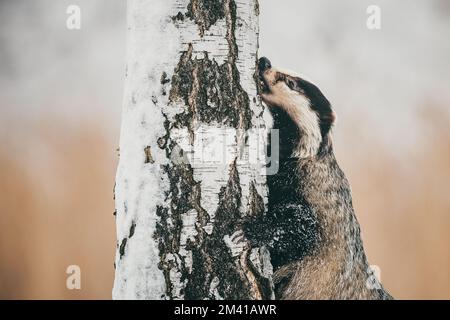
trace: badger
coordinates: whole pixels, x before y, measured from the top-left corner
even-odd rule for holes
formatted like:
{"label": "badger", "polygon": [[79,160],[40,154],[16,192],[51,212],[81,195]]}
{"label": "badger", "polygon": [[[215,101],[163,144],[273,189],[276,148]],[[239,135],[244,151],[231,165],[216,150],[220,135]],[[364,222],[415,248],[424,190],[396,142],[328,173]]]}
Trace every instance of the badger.
{"label": "badger", "polygon": [[268,209],[266,214],[248,221],[243,225],[242,234],[251,247],[265,246],[269,250],[274,271],[273,278],[276,298],[293,300],[302,299],[392,299],[391,295],[386,291],[372,271],[365,254],[361,237],[360,227],[353,208],[351,190],[348,180],[336,161],[331,135],[336,116],[329,101],[315,85],[298,76],[273,68],[268,58],[261,58],[258,63],[261,86],[261,97],[273,116],[274,128],[279,130],[279,169],[277,174],[267,176],[268,191]]}

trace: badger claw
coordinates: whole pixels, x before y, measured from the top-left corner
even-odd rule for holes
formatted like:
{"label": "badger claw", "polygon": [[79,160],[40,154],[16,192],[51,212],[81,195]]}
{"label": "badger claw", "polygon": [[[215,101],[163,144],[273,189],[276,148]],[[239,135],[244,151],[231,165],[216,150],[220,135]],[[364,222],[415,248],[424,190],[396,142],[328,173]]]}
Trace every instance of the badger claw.
{"label": "badger claw", "polygon": [[239,230],[237,231],[230,236],[232,237],[230,237],[233,242],[237,244],[242,242],[246,240],[245,238],[245,234],[244,234],[243,230]]}
{"label": "badger claw", "polygon": [[246,240],[245,235],[242,230],[238,230],[230,236],[226,235],[224,238],[224,240],[231,252],[232,257],[236,257],[241,255],[243,252],[249,248],[247,238]]}

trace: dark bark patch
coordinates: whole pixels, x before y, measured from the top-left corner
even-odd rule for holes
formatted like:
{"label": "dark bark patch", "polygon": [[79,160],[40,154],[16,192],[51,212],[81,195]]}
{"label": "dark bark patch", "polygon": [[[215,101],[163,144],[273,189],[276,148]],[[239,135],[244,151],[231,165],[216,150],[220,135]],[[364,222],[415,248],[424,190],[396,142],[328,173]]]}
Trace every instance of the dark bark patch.
{"label": "dark bark patch", "polygon": [[164,84],[170,83],[170,78],[169,80],[168,76],[166,72],[163,72],[161,76],[161,80],[160,81],[162,85],[166,85]]}
{"label": "dark bark patch", "polygon": [[133,221],[130,228],[129,235],[128,237],[122,239],[119,249],[119,260],[120,258],[121,260],[125,253],[127,244],[129,239],[134,235],[136,226],[136,223]]}
{"label": "dark bark patch", "polygon": [[260,1],[256,0],[255,3],[254,9],[256,17],[257,16],[261,15],[260,14],[260,9],[259,2]]}
{"label": "dark bark patch", "polygon": [[219,0],[190,0],[190,3],[188,4],[186,16],[192,20],[198,25],[201,37],[203,37],[206,30],[209,30],[211,26],[215,24],[218,20],[224,18],[225,13],[223,7],[223,1]]}
{"label": "dark bark patch", "polygon": [[185,17],[183,13],[182,12],[178,12],[177,15],[176,15],[172,17],[172,21],[176,22],[177,21],[184,21]]}
{"label": "dark bark patch", "polygon": [[217,229],[212,232],[216,234],[221,238],[227,234],[232,233],[236,228],[236,221],[241,220],[241,214],[239,209],[241,204],[241,197],[242,193],[239,176],[236,164],[234,161],[230,168],[230,176],[226,187],[223,187],[219,195],[219,207],[216,213],[216,222]]}
{"label": "dark bark patch", "polygon": [[172,85],[169,95],[169,102],[183,101],[187,107],[185,111],[177,116],[176,125],[183,127],[188,127],[192,136],[194,131],[193,124],[195,119],[203,123],[217,122],[231,127],[248,130],[251,126],[252,112],[250,108],[250,100],[248,94],[241,86],[240,75],[237,65],[238,53],[239,52],[235,34],[237,17],[237,9],[235,1],[231,0],[218,1],[214,0],[191,0],[187,12],[203,12],[203,8],[207,8],[206,12],[215,12],[215,15],[225,18],[227,30],[226,37],[228,44],[228,55],[226,60],[221,66],[205,52],[203,59],[193,58],[193,46],[189,44],[188,49],[181,55],[172,78]]}
{"label": "dark bark patch", "polygon": [[265,211],[265,206],[263,198],[258,192],[255,186],[254,182],[252,182],[250,186],[249,207],[248,215],[253,217],[256,216],[263,215]]}
{"label": "dark bark patch", "polygon": [[[201,189],[199,183],[194,179],[192,167],[186,163],[178,163],[172,162],[162,167],[169,180],[169,189],[166,195],[166,200],[170,201],[170,208],[165,208],[158,205],[157,212],[158,220],[154,237],[158,242],[160,257],[160,261],[159,268],[163,271],[166,281],[166,296],[173,299],[173,285],[171,284],[170,271],[175,268],[181,273],[182,279],[186,279],[189,275],[188,269],[185,262],[185,258],[179,254],[180,248],[180,238],[183,225],[182,216],[192,210],[195,210],[197,214],[197,231],[198,233],[196,241],[187,244],[187,249],[196,246],[202,241],[204,232],[202,228],[209,222],[209,217],[207,213],[201,206]],[[171,152],[178,152],[179,148],[174,142],[169,142],[166,148],[168,158],[173,159]],[[181,264],[176,265],[166,259],[169,254],[176,256],[181,260]]]}
{"label": "dark bark patch", "polygon": [[174,298],[172,293],[173,287],[170,276],[170,271],[172,267],[169,263],[166,262],[166,258],[169,253],[171,253],[172,236],[171,234],[172,230],[169,225],[169,209],[161,206],[157,206],[156,213],[160,220],[157,223],[155,232],[153,236],[158,242],[158,248],[160,260],[158,267],[163,272],[165,280],[166,288],[166,297],[161,297],[172,299]]}
{"label": "dark bark patch", "polygon": [[133,220],[131,227],[130,226],[129,237],[127,238],[132,238],[135,232],[136,224]]}
{"label": "dark bark patch", "polygon": [[242,215],[240,211],[241,201],[241,190],[239,176],[235,162],[230,166],[230,177],[226,186],[222,188],[219,194],[219,205],[215,215],[214,227],[211,236],[206,237],[202,243],[197,248],[192,248],[193,260],[193,268],[192,272],[189,276],[185,291],[185,298],[194,300],[207,298],[210,299],[216,298],[209,292],[212,281],[216,276],[219,280],[217,289],[220,296],[226,299],[234,299],[236,300],[247,299],[251,296],[250,286],[242,271],[236,267],[236,260],[231,255],[228,248],[223,239],[225,235],[233,233],[237,228]]}
{"label": "dark bark patch", "polygon": [[155,162],[152,156],[151,149],[151,148],[152,147],[148,146],[144,149],[145,157],[145,164],[151,163],[149,164],[154,164]]}
{"label": "dark bark patch", "polygon": [[157,143],[159,148],[161,149],[165,149],[167,143],[167,139],[165,137],[161,137],[157,139]]}
{"label": "dark bark patch", "polygon": [[176,127],[188,127],[192,135],[195,130],[193,127],[194,119],[204,123],[210,123],[215,122],[234,128],[249,129],[251,126],[251,117],[250,100],[247,94],[240,84],[240,76],[236,65],[228,61],[220,66],[214,59],[210,60],[206,52],[203,59],[193,59],[192,54],[193,49],[191,45],[181,56],[172,78],[172,85],[169,96],[169,102],[183,101],[187,107],[184,112],[176,116]]}
{"label": "dark bark patch", "polygon": [[121,243],[119,248],[119,252],[120,258],[118,259],[122,259],[123,255],[125,254],[125,250],[128,239],[126,238],[124,238]]}

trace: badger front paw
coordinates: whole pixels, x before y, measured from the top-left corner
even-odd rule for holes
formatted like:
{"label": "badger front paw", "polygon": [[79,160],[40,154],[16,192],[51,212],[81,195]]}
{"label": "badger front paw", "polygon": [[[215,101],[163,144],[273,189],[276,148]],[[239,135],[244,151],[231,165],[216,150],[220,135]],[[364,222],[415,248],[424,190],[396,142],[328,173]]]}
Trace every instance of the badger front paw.
{"label": "badger front paw", "polygon": [[244,232],[241,230],[239,230],[234,233],[231,236],[227,235],[223,239],[226,244],[230,250],[232,257],[236,257],[241,255],[242,253],[250,248],[250,245],[248,241],[245,236]]}

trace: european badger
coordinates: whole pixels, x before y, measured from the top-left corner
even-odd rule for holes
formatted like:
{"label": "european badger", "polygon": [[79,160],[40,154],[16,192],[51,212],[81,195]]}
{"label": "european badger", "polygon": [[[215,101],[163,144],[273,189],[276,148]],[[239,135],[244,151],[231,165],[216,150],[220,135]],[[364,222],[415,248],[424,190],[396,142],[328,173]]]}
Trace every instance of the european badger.
{"label": "european badger", "polygon": [[338,165],[334,156],[331,135],[331,129],[335,120],[335,115],[329,102],[317,87],[304,79],[273,69],[268,58],[260,58],[259,63],[259,71],[262,84],[262,99],[269,107],[274,119],[274,128],[279,129],[280,137],[279,173],[267,177],[269,190],[268,213],[257,221],[250,221],[244,225],[244,234],[253,246],[266,245],[269,249],[274,269],[274,285],[277,299],[392,299],[372,273],[365,254],[360,234],[360,228],[354,212],[350,187],[345,175]]}

